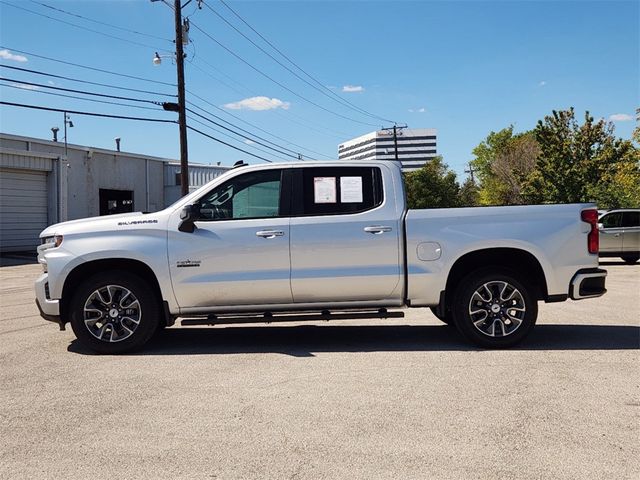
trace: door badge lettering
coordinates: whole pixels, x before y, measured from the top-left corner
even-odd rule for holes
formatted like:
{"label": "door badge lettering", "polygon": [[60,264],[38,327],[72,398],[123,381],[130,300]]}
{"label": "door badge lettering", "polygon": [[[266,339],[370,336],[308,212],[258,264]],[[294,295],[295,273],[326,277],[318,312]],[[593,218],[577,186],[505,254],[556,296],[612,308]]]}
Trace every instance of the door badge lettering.
{"label": "door badge lettering", "polygon": [[196,267],[200,267],[202,261],[198,260],[183,260],[181,261],[177,261],[177,265],[176,263],[177,268]]}

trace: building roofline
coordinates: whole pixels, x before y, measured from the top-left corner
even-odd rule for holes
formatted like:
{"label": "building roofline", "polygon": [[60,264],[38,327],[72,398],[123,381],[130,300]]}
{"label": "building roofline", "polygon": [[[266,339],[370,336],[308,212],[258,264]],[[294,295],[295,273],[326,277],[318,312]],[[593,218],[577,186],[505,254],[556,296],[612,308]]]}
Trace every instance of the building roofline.
{"label": "building roofline", "polygon": [[[88,152],[90,151],[100,153],[127,156],[132,156],[138,158],[166,163],[174,162],[179,163],[177,160],[143,154],[132,152],[119,151],[97,147],[93,147],[67,143],[67,147],[76,150]],[[14,140],[38,143],[50,146],[60,147],[64,148],[64,142],[55,142],[50,140],[34,137],[30,137],[0,132],[0,138],[4,138],[10,140]]]}

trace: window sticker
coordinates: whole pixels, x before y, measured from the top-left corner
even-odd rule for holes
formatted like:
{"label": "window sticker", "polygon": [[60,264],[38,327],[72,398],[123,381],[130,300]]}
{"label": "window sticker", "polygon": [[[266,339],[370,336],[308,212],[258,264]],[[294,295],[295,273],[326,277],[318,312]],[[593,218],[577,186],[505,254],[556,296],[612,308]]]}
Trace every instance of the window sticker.
{"label": "window sticker", "polygon": [[331,203],[337,203],[337,198],[336,177],[314,177],[314,202],[318,204]]}
{"label": "window sticker", "polygon": [[340,178],[341,202],[344,203],[363,203],[363,186],[362,177],[358,176],[346,176]]}

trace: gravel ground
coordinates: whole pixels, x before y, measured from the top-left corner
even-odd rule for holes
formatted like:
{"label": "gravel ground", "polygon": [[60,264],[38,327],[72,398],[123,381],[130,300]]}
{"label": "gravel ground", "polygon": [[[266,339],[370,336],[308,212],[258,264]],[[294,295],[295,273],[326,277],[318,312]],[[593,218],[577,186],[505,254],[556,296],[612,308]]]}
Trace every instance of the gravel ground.
{"label": "gravel ground", "polygon": [[286,325],[170,328],[139,355],[95,356],[82,349],[70,330],[58,332],[56,326],[38,318],[32,285],[40,266],[3,259],[0,275],[0,478],[65,478],[340,479],[344,478],[459,479],[640,479],[640,265],[628,266],[613,260],[602,263],[609,271],[607,295],[595,300],[542,305],[537,329],[521,347],[505,351],[483,351],[465,345],[454,330],[440,323],[427,309],[409,310],[405,319]]}

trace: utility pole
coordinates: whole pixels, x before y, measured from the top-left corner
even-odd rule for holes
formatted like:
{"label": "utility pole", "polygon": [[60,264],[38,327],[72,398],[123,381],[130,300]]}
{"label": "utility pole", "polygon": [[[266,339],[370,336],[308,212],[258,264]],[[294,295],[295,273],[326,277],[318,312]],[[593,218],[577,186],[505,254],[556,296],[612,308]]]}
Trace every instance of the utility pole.
{"label": "utility pole", "polygon": [[475,185],[475,180],[474,176],[475,170],[471,164],[467,164],[469,168],[464,170],[465,173],[469,173],[472,181]]}
{"label": "utility pole", "polygon": [[181,181],[181,192],[182,196],[188,195],[189,191],[188,161],[187,130],[185,104],[186,104],[185,95],[184,61],[183,38],[182,6],[180,0],[174,0],[175,24],[176,61],[177,71],[178,101],[178,116],[180,143],[180,159]]}
{"label": "utility pole", "polygon": [[399,126],[395,123],[393,127],[383,128],[382,130],[388,131],[393,130],[394,149],[395,153],[395,160],[399,162],[398,146],[397,142],[398,130],[400,130],[404,129],[408,127],[406,124]]}

